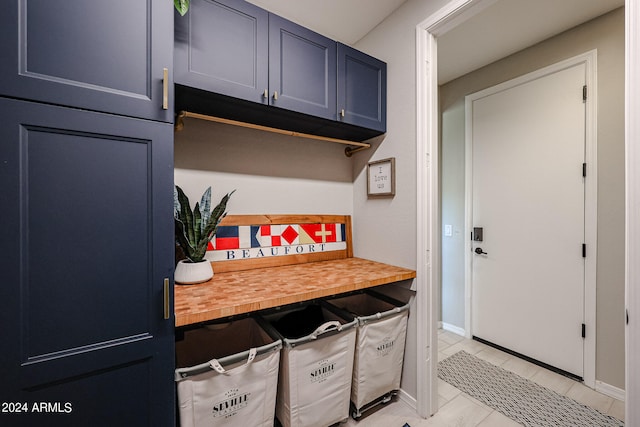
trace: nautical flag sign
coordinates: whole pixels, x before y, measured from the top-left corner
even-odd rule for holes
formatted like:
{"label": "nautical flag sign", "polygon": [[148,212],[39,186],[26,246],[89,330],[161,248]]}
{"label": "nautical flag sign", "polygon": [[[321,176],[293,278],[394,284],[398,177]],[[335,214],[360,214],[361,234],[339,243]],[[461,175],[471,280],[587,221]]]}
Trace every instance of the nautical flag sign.
{"label": "nautical flag sign", "polygon": [[343,250],[347,249],[345,223],[324,223],[310,224],[297,224],[219,226],[216,235],[209,245],[206,257],[209,261],[226,261],[303,254]]}

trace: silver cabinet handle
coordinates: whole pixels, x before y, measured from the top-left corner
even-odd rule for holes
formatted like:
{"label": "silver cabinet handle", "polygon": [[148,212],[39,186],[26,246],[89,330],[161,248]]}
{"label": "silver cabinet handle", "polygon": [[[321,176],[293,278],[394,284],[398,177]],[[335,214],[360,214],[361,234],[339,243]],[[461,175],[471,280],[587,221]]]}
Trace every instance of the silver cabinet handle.
{"label": "silver cabinet handle", "polygon": [[274,100],[278,100],[278,92],[276,91],[274,91],[273,98]]}

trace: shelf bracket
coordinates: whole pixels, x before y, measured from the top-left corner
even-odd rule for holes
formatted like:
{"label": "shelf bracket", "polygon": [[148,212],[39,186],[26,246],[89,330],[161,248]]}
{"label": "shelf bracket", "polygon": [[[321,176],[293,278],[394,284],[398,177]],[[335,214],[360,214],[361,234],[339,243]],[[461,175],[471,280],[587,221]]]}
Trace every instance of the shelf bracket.
{"label": "shelf bracket", "polygon": [[281,129],[249,123],[223,118],[196,113],[185,111],[180,111],[176,116],[174,128],[176,132],[181,131],[184,127],[184,118],[192,118],[231,125],[285,135],[323,141],[344,144],[348,146],[345,149],[345,155],[350,158],[354,153],[371,147],[370,143],[351,141],[342,139],[309,134]]}
{"label": "shelf bracket", "polygon": [[370,144],[366,143],[368,144],[365,146],[347,146],[345,149],[345,154],[347,157],[351,157],[354,153],[370,148]]}

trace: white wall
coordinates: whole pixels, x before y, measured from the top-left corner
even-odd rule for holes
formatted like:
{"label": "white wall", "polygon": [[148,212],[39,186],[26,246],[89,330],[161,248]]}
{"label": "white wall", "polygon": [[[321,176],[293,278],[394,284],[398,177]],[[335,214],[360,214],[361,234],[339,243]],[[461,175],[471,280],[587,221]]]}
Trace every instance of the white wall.
{"label": "white wall", "polygon": [[[381,142],[377,140],[374,149],[361,152],[355,155],[353,197],[355,222],[354,227],[354,247],[356,256],[416,269],[416,231],[417,227],[416,204],[416,72],[416,25],[444,6],[448,0],[427,1],[421,0],[408,0],[388,18],[354,46],[359,49],[386,62],[387,66],[387,134]],[[368,161],[384,159],[390,157],[396,157],[396,196],[390,199],[368,199],[366,195],[366,165]],[[409,395],[415,398],[417,393],[416,361],[416,317],[414,312],[409,318],[404,370],[401,387]],[[415,303],[410,309],[415,311]]]}
{"label": "white wall", "polygon": [[233,214],[330,214],[353,215],[353,204],[352,161],[345,156],[343,145],[275,134],[194,119],[185,119],[185,128],[175,134],[175,183],[181,187],[194,205],[208,186],[212,186],[212,200],[217,202],[225,193],[236,190],[228,205],[228,213]]}

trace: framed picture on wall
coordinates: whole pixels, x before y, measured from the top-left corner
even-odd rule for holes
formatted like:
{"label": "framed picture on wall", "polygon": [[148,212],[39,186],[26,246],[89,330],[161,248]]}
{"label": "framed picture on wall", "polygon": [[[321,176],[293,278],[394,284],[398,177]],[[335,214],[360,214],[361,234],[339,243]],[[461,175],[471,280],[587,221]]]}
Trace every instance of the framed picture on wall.
{"label": "framed picture on wall", "polygon": [[369,161],[367,168],[367,193],[369,197],[393,197],[395,194],[395,158],[388,158],[386,159],[370,162]]}

